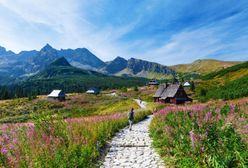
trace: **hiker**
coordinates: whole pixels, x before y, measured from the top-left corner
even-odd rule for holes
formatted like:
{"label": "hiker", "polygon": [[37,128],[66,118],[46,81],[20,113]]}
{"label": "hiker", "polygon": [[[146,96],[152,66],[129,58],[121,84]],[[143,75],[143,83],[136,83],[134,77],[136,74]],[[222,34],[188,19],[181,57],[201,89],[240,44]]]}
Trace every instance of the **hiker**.
{"label": "hiker", "polygon": [[157,112],[157,110],[156,106],[153,110],[152,114],[153,114]]}
{"label": "hiker", "polygon": [[132,127],[134,119],[134,109],[132,108],[130,112],[128,114],[129,128],[130,132],[132,129]]}
{"label": "hiker", "polygon": [[140,96],[138,97],[140,98],[138,98],[140,102],[140,104],[142,104],[142,100]]}

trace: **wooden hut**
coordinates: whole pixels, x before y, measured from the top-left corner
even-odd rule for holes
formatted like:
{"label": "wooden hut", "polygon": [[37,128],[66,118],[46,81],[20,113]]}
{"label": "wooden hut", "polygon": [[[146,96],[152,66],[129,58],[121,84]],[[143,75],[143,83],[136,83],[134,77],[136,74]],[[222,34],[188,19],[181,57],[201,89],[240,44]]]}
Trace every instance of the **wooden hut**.
{"label": "wooden hut", "polygon": [[167,84],[161,84],[157,90],[154,96],[153,95],[154,101],[155,102],[159,102],[160,99],[162,94],[166,88]]}
{"label": "wooden hut", "polygon": [[60,101],[64,101],[65,100],[65,96],[66,96],[64,92],[61,90],[53,90],[47,97],[49,98],[47,99],[59,100]]}
{"label": "wooden hut", "polygon": [[188,81],[184,83],[183,86],[186,87],[191,87],[189,86],[191,85]]}
{"label": "wooden hut", "polygon": [[150,80],[148,83],[149,86],[155,86],[159,85],[159,82],[157,80],[153,79],[154,80]]}
{"label": "wooden hut", "polygon": [[93,87],[89,88],[86,92],[88,94],[95,94],[96,95],[100,93],[100,89],[99,89],[95,87]]}
{"label": "wooden hut", "polygon": [[[182,85],[178,84],[168,84],[170,85],[165,85],[160,87],[157,91],[153,97],[155,102],[159,101],[164,103],[181,104],[182,104],[188,101],[192,101],[192,99],[187,96],[187,94],[184,89]],[[161,92],[162,88],[163,90],[161,94]],[[157,92],[157,96],[156,94]]]}

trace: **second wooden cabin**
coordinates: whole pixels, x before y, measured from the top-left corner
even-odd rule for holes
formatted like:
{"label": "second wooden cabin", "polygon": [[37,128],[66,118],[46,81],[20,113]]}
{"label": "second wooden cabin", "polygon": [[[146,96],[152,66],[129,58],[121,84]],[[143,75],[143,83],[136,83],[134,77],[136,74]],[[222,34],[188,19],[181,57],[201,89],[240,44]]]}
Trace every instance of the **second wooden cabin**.
{"label": "second wooden cabin", "polygon": [[100,94],[100,89],[95,87],[93,87],[89,88],[86,92],[88,94],[93,94],[97,95]]}
{"label": "second wooden cabin", "polygon": [[178,84],[161,84],[153,97],[154,98],[154,102],[173,103],[171,104],[182,104],[188,101],[192,102],[192,99],[187,96],[187,94],[184,89],[182,85]]}

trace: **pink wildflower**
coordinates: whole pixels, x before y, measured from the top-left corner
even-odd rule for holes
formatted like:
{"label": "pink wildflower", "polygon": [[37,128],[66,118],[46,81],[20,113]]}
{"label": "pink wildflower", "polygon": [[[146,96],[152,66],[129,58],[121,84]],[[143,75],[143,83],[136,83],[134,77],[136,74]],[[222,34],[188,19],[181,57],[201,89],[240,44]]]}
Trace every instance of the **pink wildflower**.
{"label": "pink wildflower", "polygon": [[1,151],[2,154],[5,154],[9,151],[5,148],[2,148]]}
{"label": "pink wildflower", "polygon": [[232,104],[229,106],[232,113],[233,111],[234,113],[236,106]]}
{"label": "pink wildflower", "polygon": [[192,149],[194,150],[195,149],[196,137],[196,136],[192,130],[189,132],[189,133],[192,145]]}
{"label": "pink wildflower", "polygon": [[209,121],[211,119],[212,115],[212,113],[210,112],[208,112],[205,117],[205,121]]}

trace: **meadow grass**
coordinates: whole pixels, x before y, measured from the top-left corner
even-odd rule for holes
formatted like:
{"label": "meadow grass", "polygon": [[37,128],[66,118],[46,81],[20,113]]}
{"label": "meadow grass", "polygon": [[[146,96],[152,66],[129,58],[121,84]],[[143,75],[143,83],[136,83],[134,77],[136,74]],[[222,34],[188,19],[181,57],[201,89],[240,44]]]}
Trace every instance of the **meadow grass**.
{"label": "meadow grass", "polygon": [[[108,140],[118,131],[122,128],[128,125],[127,117],[127,113],[132,107],[135,108],[135,122],[142,120],[152,111],[148,110],[141,110],[135,101],[130,97],[114,97],[104,94],[99,96],[82,94],[70,94],[65,102],[49,101],[43,95],[34,100],[29,100],[24,98],[5,101],[0,102],[2,106],[0,108],[3,112],[1,115],[1,122],[8,122],[0,125],[0,167],[96,167],[102,152]],[[16,123],[8,123],[9,121],[13,122],[14,117]],[[20,119],[25,116],[27,118]]]}
{"label": "meadow grass", "polygon": [[[95,167],[102,150],[109,139],[120,129],[124,127],[128,124],[126,113],[116,113],[114,114],[93,116],[77,118],[69,118],[65,120],[57,115],[41,115],[34,120],[34,123],[6,124],[2,124],[0,128],[0,166],[7,167]],[[136,122],[144,119],[151,111],[138,111],[135,116],[135,120]]]}
{"label": "meadow grass", "polygon": [[244,99],[225,102],[224,101],[216,102],[215,101],[203,104],[199,104],[180,106],[169,106],[156,113],[150,127],[150,134],[153,139],[153,144],[165,161],[168,166],[175,167],[230,167],[247,167],[248,165],[248,117],[248,99]]}
{"label": "meadow grass", "polygon": [[77,94],[69,94],[66,101],[62,102],[49,100],[44,96],[40,96],[36,99],[32,100],[28,100],[27,98],[21,98],[10,100],[0,101],[0,123],[8,123],[12,122],[13,123],[33,121],[32,120],[40,115],[44,115],[44,113],[51,113],[56,114],[64,118],[76,117],[89,116],[103,114],[109,114],[125,112],[132,108],[132,107],[136,109],[140,107],[129,97],[114,97],[106,95],[105,94],[96,96],[97,95]]}

